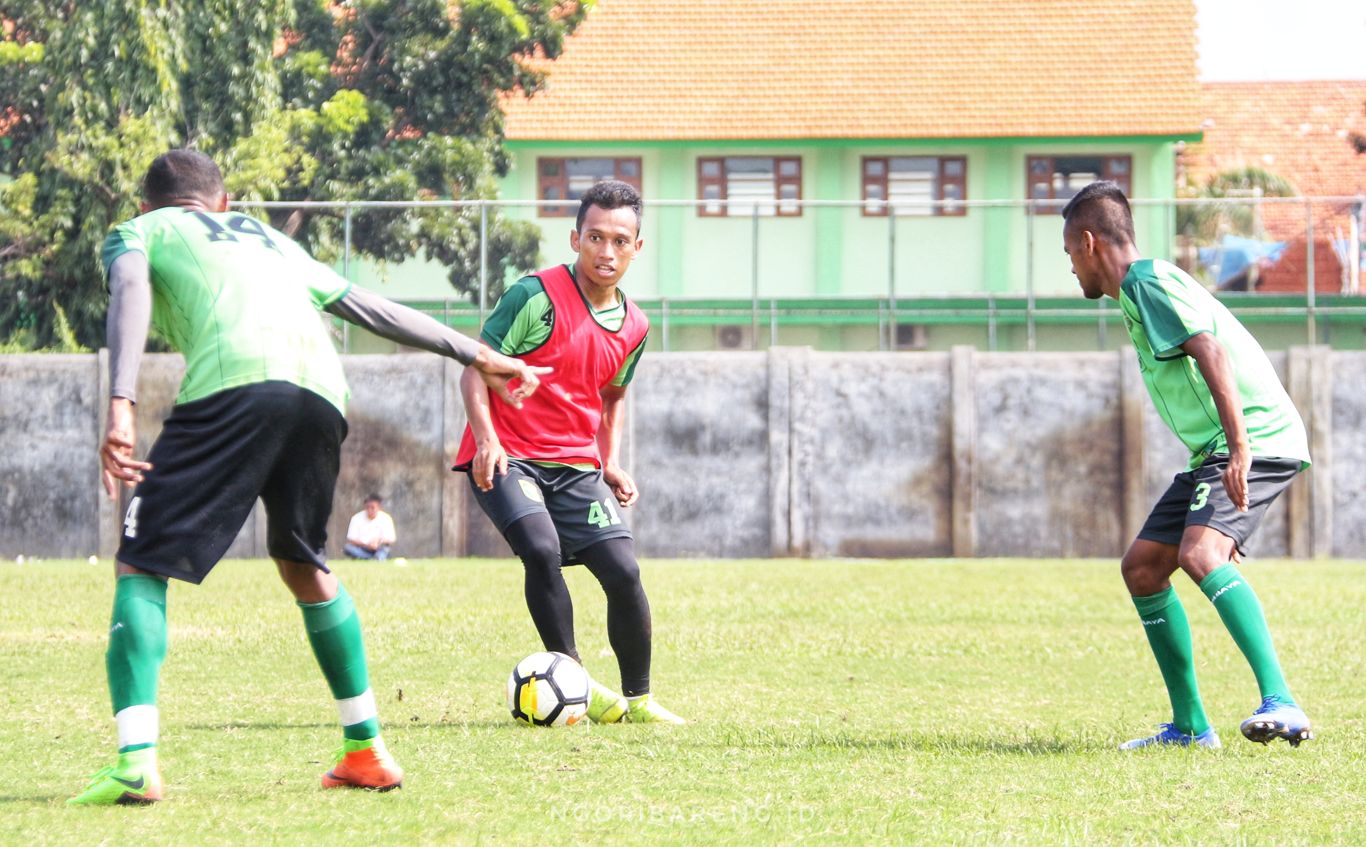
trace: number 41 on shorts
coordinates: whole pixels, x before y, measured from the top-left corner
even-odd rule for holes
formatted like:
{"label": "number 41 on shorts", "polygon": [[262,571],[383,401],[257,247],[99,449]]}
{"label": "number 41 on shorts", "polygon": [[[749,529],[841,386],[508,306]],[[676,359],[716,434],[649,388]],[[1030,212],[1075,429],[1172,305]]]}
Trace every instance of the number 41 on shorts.
{"label": "number 41 on shorts", "polygon": [[612,498],[607,498],[600,502],[592,501],[589,506],[587,522],[601,528],[605,528],[612,525],[617,525],[622,522]]}

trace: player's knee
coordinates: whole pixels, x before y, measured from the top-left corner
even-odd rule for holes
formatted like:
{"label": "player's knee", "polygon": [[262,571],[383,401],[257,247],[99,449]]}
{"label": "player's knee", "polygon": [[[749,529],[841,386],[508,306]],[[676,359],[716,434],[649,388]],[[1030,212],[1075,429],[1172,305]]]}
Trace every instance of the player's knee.
{"label": "player's knee", "polygon": [[637,590],[640,584],[640,569],[631,547],[629,540],[613,539],[599,544],[585,551],[583,557],[607,594]]}
{"label": "player's knee", "polygon": [[1178,565],[1187,574],[1198,581],[1229,560],[1229,553],[1216,544],[1200,542],[1182,544],[1178,553]]}
{"label": "player's knee", "polygon": [[1123,557],[1120,564],[1121,574],[1127,584],[1132,584],[1136,579],[1140,579],[1151,570],[1150,564],[1146,558],[1131,548]]}
{"label": "player's knee", "polygon": [[561,566],[561,552],[557,538],[533,536],[522,541],[515,551],[528,571],[544,573],[557,569]]}
{"label": "player's knee", "polygon": [[624,561],[614,562],[613,567],[603,574],[602,581],[604,589],[609,592],[626,591],[634,591],[640,583],[640,569],[634,558]]}
{"label": "player's knee", "polygon": [[1121,560],[1121,574],[1127,588],[1133,596],[1145,596],[1161,591],[1175,567],[1169,560],[1154,556],[1151,550],[1131,548]]}

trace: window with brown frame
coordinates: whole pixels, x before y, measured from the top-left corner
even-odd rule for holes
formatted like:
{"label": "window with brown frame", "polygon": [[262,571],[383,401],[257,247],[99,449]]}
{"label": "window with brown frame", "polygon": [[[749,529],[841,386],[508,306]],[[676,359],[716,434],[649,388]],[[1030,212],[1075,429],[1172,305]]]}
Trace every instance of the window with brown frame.
{"label": "window with brown frame", "polygon": [[538,184],[538,197],[543,200],[569,200],[565,205],[549,205],[539,207],[539,215],[543,217],[576,216],[580,199],[591,186],[603,180],[615,179],[629,184],[641,192],[641,158],[552,158],[542,157],[537,160]]}
{"label": "window with brown frame", "polygon": [[1084,186],[1098,180],[1111,180],[1117,183],[1127,196],[1131,193],[1132,156],[1127,155],[1088,154],[1059,156],[1027,156],[1027,197],[1032,201],[1029,206],[1030,212],[1036,214],[1054,214]]}
{"label": "window with brown frame", "polygon": [[801,193],[802,163],[800,157],[775,157],[742,156],[738,157],[699,157],[697,161],[698,200],[705,201],[697,207],[699,216],[801,216]]}
{"label": "window with brown frame", "polygon": [[961,156],[945,157],[917,156],[913,157],[864,157],[862,161],[863,212],[864,216],[887,216],[890,212],[897,216],[961,216],[966,214],[966,207],[961,203],[966,197],[966,158]]}

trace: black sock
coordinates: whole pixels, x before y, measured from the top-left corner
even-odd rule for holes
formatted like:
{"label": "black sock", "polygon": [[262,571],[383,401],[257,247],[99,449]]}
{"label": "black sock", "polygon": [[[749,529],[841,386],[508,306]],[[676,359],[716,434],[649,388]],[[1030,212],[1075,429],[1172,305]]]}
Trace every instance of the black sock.
{"label": "black sock", "polygon": [[641,583],[639,568],[634,555],[632,539],[616,538],[600,542],[582,551],[579,557],[603,586],[607,601],[607,622],[609,641],[618,659],[623,694],[629,697],[649,693],[652,627],[650,608]]}

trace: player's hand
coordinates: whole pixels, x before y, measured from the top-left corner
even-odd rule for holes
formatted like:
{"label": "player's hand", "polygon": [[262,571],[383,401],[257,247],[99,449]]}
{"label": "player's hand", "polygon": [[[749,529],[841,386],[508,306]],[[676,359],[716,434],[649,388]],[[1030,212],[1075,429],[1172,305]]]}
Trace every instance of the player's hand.
{"label": "player's hand", "polygon": [[496,438],[478,443],[472,466],[472,475],[475,485],[482,491],[488,492],[492,489],[495,474],[504,475],[508,474],[508,456],[498,440]]}
{"label": "player's hand", "polygon": [[486,385],[504,401],[515,408],[521,408],[522,401],[533,394],[540,384],[540,376],[551,373],[553,369],[548,367],[533,367],[518,359],[506,356],[482,345],[479,352],[471,366],[475,367]]}
{"label": "player's hand", "polygon": [[639,492],[631,475],[618,465],[608,463],[603,470],[603,477],[621,506],[626,507],[632,506],[639,498]]}
{"label": "player's hand", "polygon": [[116,397],[110,399],[106,434],[99,451],[102,483],[110,499],[117,497],[119,481],[126,487],[131,487],[143,479],[142,472],[153,468],[150,463],[133,459],[132,453],[136,445],[135,424],[135,413],[132,402],[126,398]]}
{"label": "player's hand", "polygon": [[1251,463],[1251,455],[1245,448],[1231,450],[1228,464],[1222,474],[1222,481],[1231,501],[1240,512],[1248,511],[1249,500],[1247,479]]}

